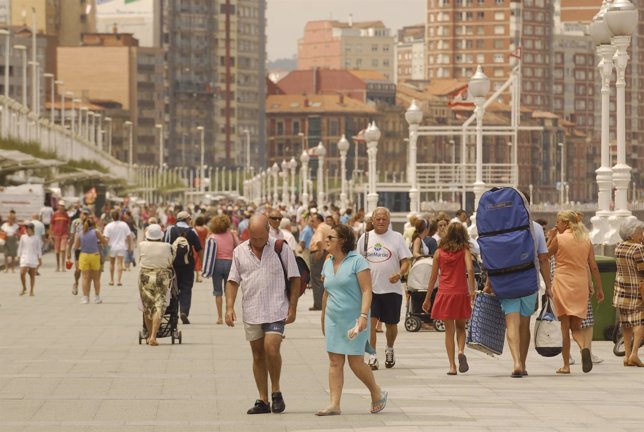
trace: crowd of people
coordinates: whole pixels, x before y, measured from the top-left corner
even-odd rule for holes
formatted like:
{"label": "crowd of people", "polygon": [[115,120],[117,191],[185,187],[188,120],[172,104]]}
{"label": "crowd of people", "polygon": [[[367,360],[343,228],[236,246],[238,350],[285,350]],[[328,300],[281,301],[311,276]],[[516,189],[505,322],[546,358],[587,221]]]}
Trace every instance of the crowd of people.
{"label": "crowd of people", "polygon": [[[234,326],[238,319],[234,307],[237,296],[241,292],[242,322],[253,360],[253,372],[259,396],[247,414],[282,413],[286,405],[280,388],[281,360],[280,347],[288,324],[296,321],[300,275],[295,256],[301,257],[310,267],[312,302],[309,311],[319,311],[329,359],[330,404],[316,413],[320,416],[340,415],[344,361],[371,393],[370,413],[378,413],[386,407],[388,394],[378,386],[373,371],[379,369],[377,332],[384,332],[384,366],[389,369],[396,365],[395,347],[405,294],[403,281],[418,258],[434,257],[426,299],[422,307],[433,319],[445,321],[445,344],[449,376],[471,370],[465,352],[466,329],[477,288],[474,267],[480,265],[480,247],[468,233],[468,214],[461,209],[452,217],[442,211],[434,214],[410,214],[401,234],[393,229],[389,209],[380,206],[370,214],[311,203],[292,208],[248,205],[234,201],[211,206],[106,206],[99,212],[58,200],[56,209],[46,206],[30,220],[20,224],[12,211],[0,227],[6,273],[20,266],[21,294],[33,294],[44,250],[50,245],[55,255],[56,273],[73,269],[71,284],[73,296],[82,288],[81,304],[89,303],[92,284],[95,304],[101,304],[101,274],[108,274],[108,285],[123,286],[123,273],[138,264],[134,251],[138,248],[140,306],[144,319],[148,346],[157,346],[158,327],[174,286],[178,299],[178,314],[182,324],[189,325],[193,283],[211,283],[216,313],[213,323]],[[563,340],[562,365],[557,374],[570,374],[570,334],[579,347],[584,373],[602,360],[592,352],[592,295],[601,303],[604,295],[593,250],[580,214],[563,210],[550,230],[545,221],[535,221],[534,238],[545,295],[552,298],[561,325]],[[616,248],[617,270],[613,300],[625,338],[625,366],[644,366],[637,353],[644,335],[644,223],[630,219],[619,232],[623,240]],[[526,361],[530,344],[530,318],[538,308],[537,294],[517,299],[505,299],[500,302],[506,320],[508,345],[513,361],[511,377],[527,377]],[[495,288],[488,283],[484,290],[492,294]],[[435,297],[431,294],[436,283],[439,287]]]}

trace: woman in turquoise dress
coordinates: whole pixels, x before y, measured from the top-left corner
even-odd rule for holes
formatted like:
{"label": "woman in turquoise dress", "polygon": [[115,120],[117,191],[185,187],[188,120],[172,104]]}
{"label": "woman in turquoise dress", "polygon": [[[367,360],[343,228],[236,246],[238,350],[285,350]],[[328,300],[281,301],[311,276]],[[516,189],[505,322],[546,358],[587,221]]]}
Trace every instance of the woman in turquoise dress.
{"label": "woman in turquoise dress", "polygon": [[325,289],[322,304],[322,330],[326,340],[326,348],[329,358],[329,371],[330,405],[326,408],[317,412],[317,416],[340,415],[340,402],[344,378],[344,368],[345,358],[348,359],[349,366],[358,379],[364,383],[370,392],[371,398],[371,413],[378,413],[384,409],[387,401],[387,394],[376,383],[372,371],[364,361],[364,353],[368,347],[369,325],[369,317],[372,295],[371,278],[368,261],[355,251],[355,235],[352,228],[345,225],[336,225],[326,240],[329,257],[324,264],[322,274]]}

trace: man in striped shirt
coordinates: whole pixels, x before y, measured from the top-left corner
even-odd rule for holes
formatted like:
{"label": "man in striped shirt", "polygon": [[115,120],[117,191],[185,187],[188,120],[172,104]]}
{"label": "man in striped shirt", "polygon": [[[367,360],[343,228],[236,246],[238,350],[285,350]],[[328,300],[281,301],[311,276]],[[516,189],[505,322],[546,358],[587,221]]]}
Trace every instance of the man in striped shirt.
{"label": "man in striped shirt", "polygon": [[[300,276],[294,254],[284,241],[280,255],[275,250],[275,239],[269,237],[270,226],[265,215],[256,215],[249,220],[249,240],[243,242],[233,251],[233,259],[226,288],[226,324],[232,327],[237,319],[234,306],[238,288],[242,289],[242,316],[246,337],[250,344],[253,355],[253,373],[260,397],[246,413],[250,414],[279,413],[284,412],[285,404],[280,389],[281,360],[280,347],[285,324],[295,322],[299,290]],[[272,390],[272,409],[268,399],[268,379],[270,375]],[[290,284],[290,299],[286,294],[286,278]]]}

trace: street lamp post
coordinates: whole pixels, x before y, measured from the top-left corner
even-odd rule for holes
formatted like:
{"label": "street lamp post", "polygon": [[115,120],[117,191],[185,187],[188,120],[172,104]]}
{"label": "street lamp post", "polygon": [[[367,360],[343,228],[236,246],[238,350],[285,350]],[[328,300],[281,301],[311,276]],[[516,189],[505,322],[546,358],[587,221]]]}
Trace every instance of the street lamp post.
{"label": "street lamp post", "polygon": [[321,140],[315,150],[318,158],[317,177],[317,204],[320,209],[324,204],[325,199],[324,182],[324,158],[326,154],[326,150]]}
{"label": "street lamp post", "polygon": [[200,134],[200,192],[203,193],[205,192],[205,184],[204,179],[205,175],[204,168],[204,162],[205,140],[205,131],[203,126],[198,126],[197,129]]}
{"label": "street lamp post", "polygon": [[341,177],[341,192],[340,196],[341,206],[341,211],[343,212],[348,208],[347,191],[346,166],[346,162],[347,152],[350,145],[344,133],[341,138],[337,144],[340,155],[341,161],[340,165]]}
{"label": "street lamp post", "polygon": [[289,172],[290,164],[285,160],[281,163],[282,173],[281,172],[282,180],[282,201],[286,206],[290,202],[290,198],[288,189],[289,181]]}
{"label": "street lamp post", "polygon": [[308,165],[310,158],[307,151],[304,149],[300,157],[300,160],[302,164],[301,170],[302,188],[302,192],[301,199],[304,206],[307,207],[309,202],[308,185],[309,178],[308,177]]}
{"label": "street lamp post", "polygon": [[[607,23],[613,35],[611,43],[615,50],[614,61],[616,72],[616,103],[617,119],[616,123],[617,151],[617,162],[613,169],[613,182],[616,190],[615,195],[615,216],[622,222],[631,215],[628,205],[627,195],[631,177],[631,167],[626,164],[625,114],[625,75],[628,59],[627,49],[630,43],[631,37],[638,24],[638,9],[628,0],[615,0],[608,8],[605,17]],[[615,234],[611,240],[611,244],[616,243],[621,239]]]}
{"label": "street lamp post", "polygon": [[290,184],[290,192],[291,190],[290,199],[290,203],[295,206],[296,200],[295,180],[297,167],[297,162],[293,156],[289,162],[289,168],[291,169]]}
{"label": "street lamp post", "polygon": [[133,160],[133,125],[131,121],[125,121],[124,126],[128,128],[128,140],[129,144],[128,149],[128,166],[131,174],[132,170]]}
{"label": "street lamp post", "polygon": [[38,70],[39,65],[37,61],[37,36],[36,15],[36,11],[35,7],[32,7],[32,63],[32,109],[36,115],[40,115],[40,108],[38,102],[39,89]]}
{"label": "street lamp post", "polygon": [[3,134],[6,138],[9,133],[9,114],[8,110],[9,94],[9,74],[8,72],[10,68],[10,56],[9,56],[11,44],[10,32],[8,30],[0,29],[0,35],[5,36],[5,44],[4,63],[5,67],[4,80],[4,91],[3,114],[2,125],[3,123]]}
{"label": "street lamp post", "polygon": [[476,211],[481,196],[486,188],[482,175],[483,149],[483,119],[485,110],[484,105],[486,100],[486,96],[490,89],[490,82],[487,76],[484,74],[479,64],[475,73],[469,81],[468,89],[469,95],[474,98],[476,121],[476,178],[473,187],[475,197],[474,210],[472,217],[473,224],[471,228],[472,234],[476,233],[476,224],[475,219]]}
{"label": "street lamp post", "polygon": [[565,158],[566,154],[565,153],[565,146],[563,142],[559,142],[557,146],[561,148],[560,167],[560,207],[562,210],[565,202],[565,162],[566,164]]}
{"label": "street lamp post", "polygon": [[604,0],[601,9],[595,16],[589,26],[590,35],[596,45],[596,52],[600,60],[598,68],[601,79],[601,143],[600,147],[601,161],[601,166],[595,171],[598,190],[598,204],[597,211],[591,219],[593,229],[590,234],[590,238],[593,244],[599,245],[603,243],[609,228],[608,221],[611,212],[610,206],[612,183],[612,169],[610,168],[609,137],[610,82],[613,69],[612,58],[614,54],[614,49],[611,44],[612,33],[609,28],[605,16],[608,6],[608,1]]}
{"label": "street lamp post", "polygon": [[371,213],[376,209],[378,201],[378,194],[376,190],[377,174],[376,162],[378,141],[379,141],[381,134],[379,129],[373,121],[367,128],[364,135],[367,142],[368,166],[368,173],[369,191],[367,197],[367,212]]}
{"label": "street lamp post", "polygon": [[14,50],[22,52],[22,105],[27,108],[27,50],[26,46],[22,45],[14,45]]}
{"label": "street lamp post", "polygon": [[278,200],[278,176],[279,168],[277,164],[278,163],[274,163],[271,168],[271,171],[273,179],[273,205],[277,204]]}
{"label": "street lamp post", "polygon": [[409,137],[407,175],[407,179],[410,184],[410,189],[409,193],[410,199],[410,211],[418,213],[420,209],[420,193],[417,184],[417,174],[416,170],[417,160],[417,148],[418,130],[423,117],[422,111],[417,105],[415,100],[413,100],[405,115],[406,120],[409,125]]}

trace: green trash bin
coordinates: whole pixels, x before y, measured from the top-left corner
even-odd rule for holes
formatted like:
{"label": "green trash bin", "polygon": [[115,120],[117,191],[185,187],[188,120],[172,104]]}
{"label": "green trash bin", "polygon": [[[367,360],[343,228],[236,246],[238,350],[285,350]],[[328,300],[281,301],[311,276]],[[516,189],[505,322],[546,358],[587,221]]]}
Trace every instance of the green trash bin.
{"label": "green trash bin", "polygon": [[614,283],[616,275],[616,260],[614,257],[602,256],[595,257],[599,269],[604,295],[604,300],[601,304],[597,304],[596,296],[593,296],[592,301],[594,316],[594,321],[593,340],[612,340],[612,336],[616,320],[616,312],[612,304],[614,288]]}

